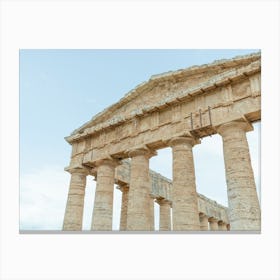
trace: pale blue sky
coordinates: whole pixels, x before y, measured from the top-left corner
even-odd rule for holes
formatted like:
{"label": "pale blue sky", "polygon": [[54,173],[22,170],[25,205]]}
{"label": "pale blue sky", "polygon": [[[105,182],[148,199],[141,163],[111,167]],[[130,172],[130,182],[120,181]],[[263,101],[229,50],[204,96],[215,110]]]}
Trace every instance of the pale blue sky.
{"label": "pale blue sky", "polygon": [[[259,51],[257,50],[20,50],[20,167],[21,189],[21,221],[20,225],[22,229],[58,229],[63,217],[69,181],[69,176],[64,174],[63,168],[68,165],[70,157],[70,145],[63,139],[75,129],[90,119],[106,107],[116,102],[128,92],[142,82],[148,80],[151,75],[169,71],[212,62],[218,59],[224,59]],[[226,192],[224,176],[221,140],[219,136],[203,139],[202,144],[194,148],[195,163],[196,167],[198,191],[222,203],[226,203]],[[171,152],[166,149],[159,152],[159,156],[151,159],[151,167],[171,179],[172,169]],[[257,130],[253,133],[248,134],[250,149],[259,150],[259,124]],[[85,220],[90,221],[91,210],[85,210]],[[45,219],[47,211],[53,211],[52,219]],[[92,202],[87,200],[88,208],[92,208]],[[259,157],[254,151],[253,157]],[[254,163],[256,169],[259,163]]]}

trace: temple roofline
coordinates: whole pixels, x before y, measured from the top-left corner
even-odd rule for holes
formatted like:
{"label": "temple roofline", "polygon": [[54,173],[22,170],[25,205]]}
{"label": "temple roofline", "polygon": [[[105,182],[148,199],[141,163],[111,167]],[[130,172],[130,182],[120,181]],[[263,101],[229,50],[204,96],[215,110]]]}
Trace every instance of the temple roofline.
{"label": "temple roofline", "polygon": [[215,60],[214,62],[208,64],[198,65],[194,65],[187,68],[173,71],[169,71],[161,74],[153,75],[151,77],[148,81],[143,82],[127,93],[117,102],[92,117],[89,121],[85,123],[81,126],[73,131],[68,137],[65,137],[66,141],[72,136],[79,133],[83,133],[83,130],[99,122],[102,117],[106,117],[106,115],[117,109],[135,98],[144,90],[150,87],[155,85],[160,82],[164,82],[176,79],[176,77],[181,76],[190,76],[196,74],[202,73],[211,70],[209,69],[221,68],[225,69],[230,67],[237,66],[242,66],[253,62],[258,60],[261,56],[261,52],[257,52],[242,56],[237,56],[230,59]]}

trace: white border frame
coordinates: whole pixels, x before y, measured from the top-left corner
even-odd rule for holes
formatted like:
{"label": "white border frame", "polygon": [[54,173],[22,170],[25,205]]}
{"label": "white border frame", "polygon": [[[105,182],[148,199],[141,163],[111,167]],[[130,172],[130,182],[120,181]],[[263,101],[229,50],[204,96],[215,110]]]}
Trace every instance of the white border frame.
{"label": "white border frame", "polygon": [[[1,194],[1,254],[0,273],[1,279],[166,279],[279,279],[279,211],[279,37],[279,2],[266,0],[262,1],[105,1],[7,1],[1,1]],[[262,235],[139,235],[20,235],[18,231],[18,149],[18,52],[20,48],[194,48],[251,48],[262,49],[262,153]]]}

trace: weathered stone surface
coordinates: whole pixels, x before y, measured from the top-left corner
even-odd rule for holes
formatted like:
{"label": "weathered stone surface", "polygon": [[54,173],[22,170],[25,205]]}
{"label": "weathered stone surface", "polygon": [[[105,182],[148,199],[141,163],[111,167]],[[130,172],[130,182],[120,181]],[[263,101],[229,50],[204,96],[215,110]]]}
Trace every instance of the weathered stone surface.
{"label": "weathered stone surface", "polygon": [[220,221],[219,223],[218,221],[218,229],[222,231],[227,231],[227,224],[224,222]]}
{"label": "weathered stone surface", "polygon": [[103,231],[112,230],[112,224],[113,204],[114,182],[115,168],[118,162],[111,160],[106,159],[98,162],[97,165],[97,179],[94,205],[92,223],[91,229],[96,230]]}
{"label": "weathered stone surface", "polygon": [[151,230],[151,202],[150,193],[149,170],[149,159],[151,155],[150,151],[145,149],[138,149],[130,152],[131,160],[130,188],[128,198],[127,221],[127,230],[144,230],[148,231]]}
{"label": "weathered stone surface", "polygon": [[158,199],[155,201],[159,204],[160,208],[160,213],[159,230],[162,231],[170,231],[171,229],[171,214],[170,201],[169,201],[165,199]]}
{"label": "weathered stone surface", "polygon": [[209,217],[213,217],[220,221],[220,220],[226,222],[224,223],[229,224],[228,213],[227,214],[228,208],[224,206],[217,203],[217,202],[210,199],[201,194],[198,194],[198,206],[199,212],[203,213]]}
{"label": "weathered stone surface", "polygon": [[86,181],[87,170],[78,168],[76,169],[72,169],[66,170],[71,173],[71,178],[69,190],[67,203],[65,213],[63,225],[63,230],[82,230],[83,213],[84,205],[84,201]]}
{"label": "weathered stone surface", "polygon": [[219,230],[218,225],[218,220],[212,217],[207,221],[209,221],[210,229],[211,231],[215,231]]}
{"label": "weathered stone surface", "polygon": [[153,231],[155,229],[154,224],[155,223],[154,216],[154,199],[151,195],[150,198],[150,230]]}
{"label": "weathered stone surface", "polygon": [[[187,71],[183,71],[186,80],[190,83],[196,81],[195,89],[185,87],[184,84],[178,83],[174,92],[168,91],[168,97],[159,99],[157,104],[155,94],[149,91],[147,86],[142,88],[141,95],[137,90],[106,110],[99,114],[79,130],[77,130],[66,139],[73,145],[72,162],[82,161],[83,164],[91,166],[96,160],[104,158],[108,154],[121,158],[128,157],[127,151],[136,148],[143,143],[155,149],[167,147],[167,141],[176,136],[183,136],[188,131],[192,133],[197,137],[203,137],[216,133],[215,127],[224,123],[241,119],[245,116],[250,121],[260,120],[260,55],[257,54],[246,58],[229,61],[223,64],[218,75],[212,68],[211,64],[206,68],[202,68],[212,73],[204,84],[199,82],[207,73],[201,72],[199,77],[192,75]],[[163,85],[171,82],[159,77],[158,83]],[[82,150],[84,153],[83,158],[79,157]],[[163,89],[158,89],[159,94]],[[172,84],[176,81],[172,78]],[[170,74],[169,78],[175,76]],[[209,116],[209,106],[211,115]],[[193,116],[193,126],[191,116]]]}
{"label": "weathered stone surface", "polygon": [[208,217],[203,213],[201,213],[199,214],[200,224],[200,230],[204,231],[208,231],[209,229],[208,221]]}
{"label": "weathered stone surface", "polygon": [[122,194],[121,210],[120,225],[120,230],[122,231],[127,230],[127,217],[128,199],[128,195],[129,189],[128,185],[122,185],[118,187],[121,190]]}
{"label": "weathered stone surface", "polygon": [[178,137],[171,140],[170,144],[172,148],[173,156],[173,182],[172,197],[173,219],[173,230],[200,230],[199,216],[197,196],[196,190],[194,165],[193,158],[192,147],[194,143],[194,139],[190,137]]}
{"label": "weathered stone surface", "polygon": [[226,174],[229,209],[229,218],[231,226],[231,230],[260,230],[261,215],[254,177],[246,135],[246,131],[252,128],[245,122],[230,122],[218,128],[218,132],[222,135],[223,140],[224,158]]}

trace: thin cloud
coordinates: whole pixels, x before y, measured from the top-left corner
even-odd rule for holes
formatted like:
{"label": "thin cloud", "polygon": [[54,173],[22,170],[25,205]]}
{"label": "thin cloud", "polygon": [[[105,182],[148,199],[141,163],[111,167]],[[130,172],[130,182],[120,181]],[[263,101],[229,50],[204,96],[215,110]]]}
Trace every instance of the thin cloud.
{"label": "thin cloud", "polygon": [[61,228],[64,212],[64,208],[66,203],[68,190],[69,176],[64,170],[57,166],[53,167],[45,167],[32,173],[22,175],[20,179],[20,230],[29,229],[54,229],[59,230]]}

